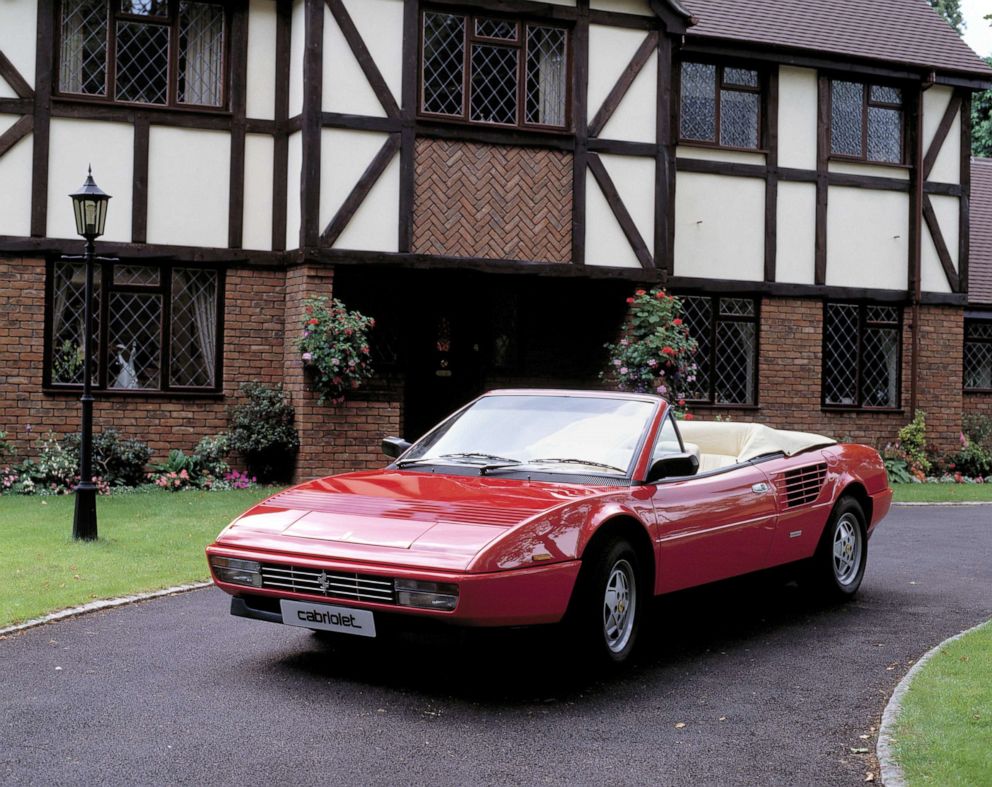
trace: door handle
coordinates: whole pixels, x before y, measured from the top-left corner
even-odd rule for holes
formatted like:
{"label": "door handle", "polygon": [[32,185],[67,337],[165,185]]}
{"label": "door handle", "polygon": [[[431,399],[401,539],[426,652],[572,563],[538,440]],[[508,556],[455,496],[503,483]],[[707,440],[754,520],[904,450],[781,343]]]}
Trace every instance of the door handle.
{"label": "door handle", "polygon": [[759,482],[752,485],[751,489],[753,493],[758,494],[763,494],[770,491],[770,487],[767,483],[763,482]]}

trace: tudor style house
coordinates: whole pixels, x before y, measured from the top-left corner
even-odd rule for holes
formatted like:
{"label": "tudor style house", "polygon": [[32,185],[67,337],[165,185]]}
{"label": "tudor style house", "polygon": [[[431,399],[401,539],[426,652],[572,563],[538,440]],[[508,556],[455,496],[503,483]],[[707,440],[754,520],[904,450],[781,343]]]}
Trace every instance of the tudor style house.
{"label": "tudor style house", "polygon": [[[28,452],[27,429],[75,430],[82,370],[82,278],[73,220],[69,199],[91,164],[97,183],[112,196],[106,235],[98,241],[96,424],[145,438],[160,452],[221,430],[242,381],[283,382],[297,407],[303,475],[375,465],[384,432],[414,437],[440,416],[487,388],[508,385],[595,385],[633,287],[662,285],[684,297],[687,321],[699,342],[700,375],[690,397],[695,410],[883,444],[921,408],[936,446],[953,449],[971,389],[989,390],[987,328],[968,304],[971,174],[968,121],[971,92],[992,86],[992,72],[922,0],[359,0],[0,0],[0,425]],[[375,317],[376,382],[338,406],[317,406],[296,350],[305,298],[323,293]]]}

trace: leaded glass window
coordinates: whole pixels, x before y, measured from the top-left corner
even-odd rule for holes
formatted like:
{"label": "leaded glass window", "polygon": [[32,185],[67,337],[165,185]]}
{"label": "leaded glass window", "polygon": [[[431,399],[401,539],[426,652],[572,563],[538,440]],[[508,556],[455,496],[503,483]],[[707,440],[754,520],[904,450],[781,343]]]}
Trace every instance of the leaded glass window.
{"label": "leaded glass window", "polygon": [[520,22],[503,18],[467,16],[463,14],[427,10],[422,17],[421,62],[421,114],[466,122],[506,126],[567,128],[568,36],[564,28]]}
{"label": "leaded glass window", "polygon": [[707,143],[731,148],[758,149],[761,143],[760,125],[762,96],[760,76],[758,70],[687,61],[682,63],[680,74],[680,139],[684,142]]}
{"label": "leaded glass window", "polygon": [[[95,272],[93,371],[92,385],[103,390],[144,392],[155,391],[217,391],[220,386],[218,375],[221,340],[219,314],[222,279],[217,269],[116,263],[98,263]],[[81,385],[83,370],[83,291],[85,267],[79,262],[59,261],[52,263],[49,274],[48,349],[45,374],[45,383],[54,387]]]}
{"label": "leaded glass window", "polygon": [[682,296],[683,311],[682,319],[698,346],[696,358],[697,370],[694,381],[690,381],[685,393],[688,400],[719,405],[749,405],[756,404],[758,312],[756,301],[748,298],[699,296]]}
{"label": "leaded glass window", "polygon": [[899,307],[887,305],[829,302],[825,305],[823,335],[823,403],[827,406],[859,408],[895,408],[899,406],[900,387],[901,317]]}
{"label": "leaded glass window", "polygon": [[832,80],[830,85],[831,119],[830,134],[832,155],[840,156],[881,163],[903,163],[903,103],[901,90],[894,87],[842,80]]}
{"label": "leaded glass window", "polygon": [[223,109],[225,102],[224,57],[227,15],[223,4],[188,0],[63,0],[60,4],[58,89],[61,94],[108,98],[118,102],[157,106],[191,106]]}
{"label": "leaded glass window", "polygon": [[964,388],[967,390],[992,391],[992,319],[984,321],[965,321],[964,367]]}

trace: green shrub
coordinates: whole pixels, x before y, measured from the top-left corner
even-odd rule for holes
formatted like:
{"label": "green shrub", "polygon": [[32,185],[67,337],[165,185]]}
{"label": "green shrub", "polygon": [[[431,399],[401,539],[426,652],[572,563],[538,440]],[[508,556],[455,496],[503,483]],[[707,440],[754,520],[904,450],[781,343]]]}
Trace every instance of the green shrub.
{"label": "green shrub", "polygon": [[948,457],[946,465],[948,469],[969,477],[981,477],[992,475],[992,417],[975,414],[968,414],[963,417],[963,430],[961,434],[961,449]]}
{"label": "green shrub", "polygon": [[[114,428],[108,428],[95,435],[93,439],[93,474],[99,477],[109,486],[137,486],[146,482],[146,468],[151,456],[151,450],[147,444],[138,439],[124,438]],[[80,433],[74,433],[65,436],[62,441],[65,450],[75,457],[77,472],[80,447]]]}
{"label": "green shrub", "polygon": [[931,470],[931,465],[926,453],[926,430],[925,415],[923,411],[917,410],[912,421],[901,429],[898,433],[899,443],[911,471],[915,474],[921,474],[925,476]]}
{"label": "green shrub", "polygon": [[212,437],[208,436],[201,439],[193,451],[198,461],[198,469],[204,474],[219,479],[224,477],[231,469],[226,457],[230,454],[231,449],[229,436],[225,434],[219,434]]}
{"label": "green shrub", "polygon": [[269,387],[257,382],[241,384],[240,391],[245,401],[231,409],[229,417],[230,427],[229,437],[231,449],[239,452],[244,458],[250,472],[261,482],[288,480],[292,476],[296,454],[299,448],[299,435],[294,425],[295,409],[286,399],[281,386]]}

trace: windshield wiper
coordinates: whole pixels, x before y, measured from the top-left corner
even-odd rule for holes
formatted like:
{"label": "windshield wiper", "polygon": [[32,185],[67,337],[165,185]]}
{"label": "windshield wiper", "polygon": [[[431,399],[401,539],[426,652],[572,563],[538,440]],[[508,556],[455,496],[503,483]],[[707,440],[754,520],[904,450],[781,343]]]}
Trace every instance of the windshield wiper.
{"label": "windshield wiper", "polygon": [[431,457],[415,458],[402,461],[396,464],[400,468],[416,464],[437,462],[440,459],[467,460],[484,460],[483,469],[521,464],[520,460],[485,453],[475,452],[459,452]]}
{"label": "windshield wiper", "polygon": [[625,474],[626,470],[607,464],[589,460],[574,458],[540,458],[536,459],[527,460],[526,464],[576,464],[597,467]]}

